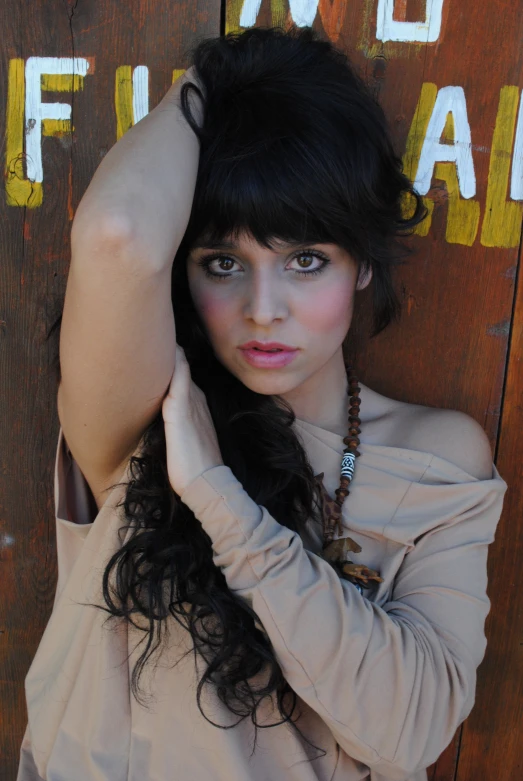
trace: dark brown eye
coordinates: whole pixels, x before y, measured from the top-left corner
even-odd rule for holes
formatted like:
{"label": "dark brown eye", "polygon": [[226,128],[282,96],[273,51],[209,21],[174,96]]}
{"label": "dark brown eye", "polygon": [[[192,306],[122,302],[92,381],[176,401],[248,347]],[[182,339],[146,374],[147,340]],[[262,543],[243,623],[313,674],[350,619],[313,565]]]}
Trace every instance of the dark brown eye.
{"label": "dark brown eye", "polygon": [[297,259],[301,266],[304,258],[307,259],[307,265],[303,267],[308,268],[312,262],[313,254],[309,253],[305,254],[304,252],[304,254],[298,257]]}
{"label": "dark brown eye", "polygon": [[[205,275],[209,278],[213,278],[216,280],[224,280],[231,276],[232,272],[230,269],[235,265],[236,261],[225,255],[216,254],[201,258],[196,262],[203,268]],[[217,273],[211,270],[211,266],[212,263],[218,264],[214,267],[225,273]]]}
{"label": "dark brown eye", "polygon": [[[327,266],[331,262],[329,258],[318,250],[303,250],[294,256],[293,261],[297,261],[304,270],[292,269],[299,275],[304,277],[311,276],[321,273]],[[321,264],[315,268],[309,268],[314,259],[322,261]],[[301,265],[303,260],[305,260],[305,266]]]}
{"label": "dark brown eye", "polygon": [[220,265],[224,271],[229,271],[232,265],[233,266],[234,265],[234,261],[233,261],[229,258],[224,257],[224,258],[219,259]]}

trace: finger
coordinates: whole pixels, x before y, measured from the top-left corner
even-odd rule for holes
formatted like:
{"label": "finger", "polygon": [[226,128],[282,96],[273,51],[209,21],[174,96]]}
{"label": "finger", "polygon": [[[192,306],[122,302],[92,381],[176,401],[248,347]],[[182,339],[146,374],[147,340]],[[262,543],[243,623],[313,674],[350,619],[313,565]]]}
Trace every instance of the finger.
{"label": "finger", "polygon": [[175,367],[171,379],[169,388],[165,398],[179,396],[187,393],[190,384],[191,378],[189,365],[182,347],[176,344],[176,348]]}
{"label": "finger", "polygon": [[184,378],[190,377],[190,368],[185,352],[181,346],[177,344],[176,353],[175,363],[175,367],[174,376],[176,373],[176,367],[180,368]]}

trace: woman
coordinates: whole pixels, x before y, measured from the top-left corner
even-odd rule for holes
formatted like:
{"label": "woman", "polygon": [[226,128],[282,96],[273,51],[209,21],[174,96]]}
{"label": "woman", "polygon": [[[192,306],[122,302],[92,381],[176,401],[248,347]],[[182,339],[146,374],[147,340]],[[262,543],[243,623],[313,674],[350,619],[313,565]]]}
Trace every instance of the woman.
{"label": "woman", "polygon": [[72,236],[72,258],[61,333],[60,429],[55,474],[59,577],[53,612],[25,682],[29,721],[22,748],[18,780],[215,779],[233,781],[272,779],[422,779],[474,705],[476,670],[485,652],[486,563],[507,486],[494,466],[486,434],[469,415],[389,399],[358,382],[343,356],[356,292],[374,283],[374,336],[400,313],[390,268],[400,262],[398,237],[411,231],[425,213],[391,146],[384,115],[344,56],[309,30],[256,29],[197,44],[193,66],[154,110],[117,143],[102,162],[78,209]]}

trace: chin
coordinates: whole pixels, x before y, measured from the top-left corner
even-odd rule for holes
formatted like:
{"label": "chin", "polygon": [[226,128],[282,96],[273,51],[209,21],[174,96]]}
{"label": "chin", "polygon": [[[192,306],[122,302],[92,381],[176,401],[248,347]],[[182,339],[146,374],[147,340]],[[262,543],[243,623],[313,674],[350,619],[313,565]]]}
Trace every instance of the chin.
{"label": "chin", "polygon": [[[235,371],[235,376],[247,387],[251,390],[262,395],[279,395],[288,393],[301,383],[288,371],[285,376],[282,369],[271,372],[272,377],[267,370],[252,370],[239,373]],[[277,372],[282,372],[278,377]]]}
{"label": "chin", "polygon": [[239,364],[238,360],[226,360],[215,352],[215,356],[226,369],[244,385],[251,390],[262,395],[275,395],[288,393],[302,383],[303,379],[296,376],[295,372],[291,371],[290,367],[284,367],[272,370],[260,369],[243,364]]}

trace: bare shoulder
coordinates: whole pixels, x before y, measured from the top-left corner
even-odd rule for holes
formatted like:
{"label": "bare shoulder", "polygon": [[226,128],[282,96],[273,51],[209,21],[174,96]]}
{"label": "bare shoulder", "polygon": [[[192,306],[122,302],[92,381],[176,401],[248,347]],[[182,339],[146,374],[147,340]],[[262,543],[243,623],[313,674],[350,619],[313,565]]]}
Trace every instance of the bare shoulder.
{"label": "bare shoulder", "polygon": [[488,436],[482,427],[473,417],[462,411],[402,403],[397,413],[400,419],[409,425],[403,426],[408,443],[405,447],[431,453],[449,461],[473,476],[480,480],[491,479],[493,458]]}

